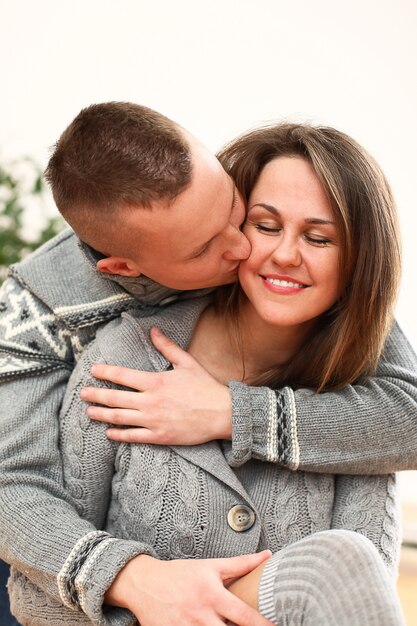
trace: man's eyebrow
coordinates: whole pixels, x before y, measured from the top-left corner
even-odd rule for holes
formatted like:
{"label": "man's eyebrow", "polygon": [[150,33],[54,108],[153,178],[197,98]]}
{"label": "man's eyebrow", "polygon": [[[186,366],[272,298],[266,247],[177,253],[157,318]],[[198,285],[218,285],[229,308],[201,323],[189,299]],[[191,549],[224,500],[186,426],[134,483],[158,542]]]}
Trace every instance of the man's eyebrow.
{"label": "man's eyebrow", "polygon": [[[335,221],[319,218],[312,217],[308,218],[305,218],[305,222],[309,224],[326,225],[335,225]],[[282,214],[280,212],[275,206],[264,203],[259,203],[252,205],[249,209],[248,214],[252,208],[259,206],[270,212],[274,215],[279,216]]]}

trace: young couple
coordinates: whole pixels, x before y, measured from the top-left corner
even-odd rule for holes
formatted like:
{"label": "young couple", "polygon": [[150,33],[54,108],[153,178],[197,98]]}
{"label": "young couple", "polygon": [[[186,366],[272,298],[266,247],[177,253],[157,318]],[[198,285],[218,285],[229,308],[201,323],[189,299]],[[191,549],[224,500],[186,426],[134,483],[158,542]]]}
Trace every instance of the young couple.
{"label": "young couple", "polygon": [[[399,245],[392,197],[381,170],[362,148],[341,132],[299,124],[280,124],[250,132],[227,146],[217,160],[184,130],[157,113],[136,105],[109,103],[84,109],[60,138],[46,171],[58,206],[81,240],[68,231],[15,268],[2,293],[2,405],[0,441],[1,557],[13,565],[10,587],[13,612],[22,624],[134,624],[137,618],[142,626],[234,623],[240,626],[275,624],[403,624],[393,579],[399,543],[395,483],[389,472],[416,467],[417,380],[415,355],[392,319],[399,272]],[[134,428],[107,430],[106,422]],[[200,288],[229,285],[207,293]]]}

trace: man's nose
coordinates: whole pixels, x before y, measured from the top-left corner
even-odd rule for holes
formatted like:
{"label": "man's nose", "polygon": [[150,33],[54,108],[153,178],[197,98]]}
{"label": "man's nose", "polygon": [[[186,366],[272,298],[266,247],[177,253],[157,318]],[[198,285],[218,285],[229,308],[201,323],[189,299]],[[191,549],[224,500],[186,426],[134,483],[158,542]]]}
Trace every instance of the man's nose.
{"label": "man's nose", "polygon": [[251,250],[251,247],[249,241],[239,228],[231,226],[230,229],[230,236],[228,244],[228,250],[224,253],[223,258],[229,261],[244,260],[248,258]]}

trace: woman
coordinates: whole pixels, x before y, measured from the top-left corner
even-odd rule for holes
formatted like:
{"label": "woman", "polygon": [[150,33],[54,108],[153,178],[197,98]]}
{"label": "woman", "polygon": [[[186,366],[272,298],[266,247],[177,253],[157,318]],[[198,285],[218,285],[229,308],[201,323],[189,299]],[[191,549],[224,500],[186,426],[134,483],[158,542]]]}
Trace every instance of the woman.
{"label": "woman", "polygon": [[[232,470],[226,460],[227,450],[217,441],[193,447],[119,446],[104,437],[105,426],[87,419],[79,390],[92,382],[91,365],[101,361],[155,372],[171,366],[152,344],[148,334],[156,326],[188,350],[217,380],[306,387],[318,392],[365,379],[373,371],[391,323],[399,273],[399,244],[392,198],[387,183],[374,161],[351,139],[335,130],[288,124],[252,131],[228,146],[221,158],[249,203],[244,231],[252,246],[252,253],[239,269],[240,287],[222,289],[214,301],[209,297],[172,305],[168,315],[159,308],[146,317],[133,310],[101,331],[93,345],[83,355],[70,383],[62,414],[61,442],[67,487],[81,516],[87,520],[83,535],[62,526],[63,562],[58,568],[59,594],[68,611],[53,601],[39,612],[49,620],[19,615],[23,624],[64,623],[131,624],[135,617],[118,607],[128,607],[143,626],[175,624],[264,624],[263,615],[274,624],[403,624],[389,569],[395,568],[398,545],[393,478],[336,476],[293,472],[253,459]],[[244,572],[226,568],[222,558],[264,550],[271,550]],[[214,577],[222,591],[217,602],[206,603],[203,586],[197,598],[192,577],[209,585]],[[259,613],[245,611],[251,604]],[[232,594],[244,602],[232,603]]]}

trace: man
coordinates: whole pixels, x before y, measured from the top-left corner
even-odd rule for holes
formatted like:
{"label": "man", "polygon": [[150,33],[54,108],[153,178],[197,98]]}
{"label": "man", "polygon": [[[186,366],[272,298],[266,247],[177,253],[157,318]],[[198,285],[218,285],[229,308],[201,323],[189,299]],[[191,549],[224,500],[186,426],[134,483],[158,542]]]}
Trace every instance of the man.
{"label": "man", "polygon": [[[215,158],[188,133],[163,116],[138,105],[113,103],[92,106],[81,112],[60,138],[47,169],[57,206],[84,243],[80,244],[72,232],[63,233],[35,254],[11,269],[11,277],[4,285],[0,307],[2,404],[0,426],[1,557],[14,564],[13,595],[22,603],[34,577],[41,589],[30,590],[41,600],[43,590],[59,604],[62,594],[56,580],[64,564],[49,558],[48,533],[60,531],[54,527],[54,509],[73,506],[63,487],[58,443],[58,414],[68,377],[80,353],[94,337],[98,327],[133,306],[164,306],[174,299],[199,295],[201,289],[235,281],[238,261],[249,256],[249,245],[239,229],[244,217],[244,205],[232,181]],[[306,391],[251,389],[244,385],[218,386],[213,401],[216,418],[203,437],[232,439],[226,451],[230,464],[240,465],[253,455],[292,468],[371,473],[407,469],[417,466],[417,388],[415,356],[396,327],[389,340],[377,376],[367,385],[317,397]],[[208,376],[193,361],[180,362],[169,382],[176,389],[189,380],[206,388]],[[349,411],[357,415],[354,432],[346,432],[343,417]],[[185,429],[179,428],[175,438],[154,443],[190,443],[183,440]],[[241,573],[259,564],[258,556],[240,565]],[[71,623],[90,623],[80,610],[71,617]],[[109,594],[109,602],[123,606],[122,599]],[[408,363],[398,362],[400,352],[408,354]],[[74,606],[82,609],[82,598],[74,598]],[[241,624],[256,622],[251,614]],[[181,424],[181,411],[176,407],[175,416]]]}

